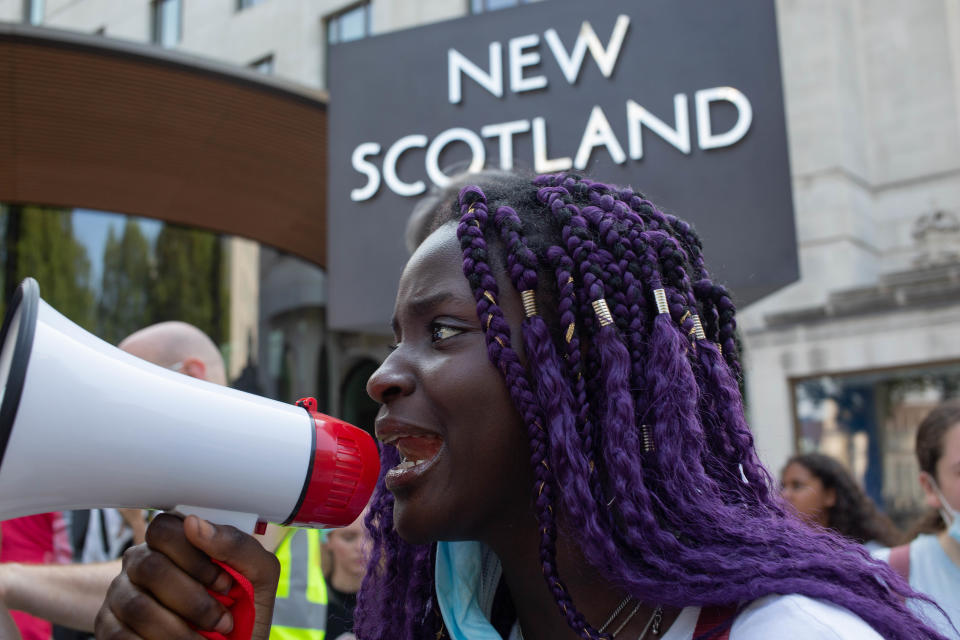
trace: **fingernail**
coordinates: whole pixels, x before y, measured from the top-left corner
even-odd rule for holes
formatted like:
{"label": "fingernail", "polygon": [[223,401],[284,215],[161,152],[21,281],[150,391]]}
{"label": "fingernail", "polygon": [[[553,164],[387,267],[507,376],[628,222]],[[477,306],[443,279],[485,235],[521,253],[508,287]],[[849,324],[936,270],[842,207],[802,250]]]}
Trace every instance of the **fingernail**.
{"label": "fingernail", "polygon": [[217,578],[211,586],[210,589],[221,594],[228,594],[233,585],[233,580],[230,575],[225,572],[221,571]]}
{"label": "fingernail", "polygon": [[214,535],[214,527],[207,521],[201,518],[198,518],[198,529],[199,533],[202,538],[207,540],[211,539]]}
{"label": "fingernail", "polygon": [[226,611],[218,622],[214,630],[225,635],[231,632],[233,628],[233,618],[230,612]]}

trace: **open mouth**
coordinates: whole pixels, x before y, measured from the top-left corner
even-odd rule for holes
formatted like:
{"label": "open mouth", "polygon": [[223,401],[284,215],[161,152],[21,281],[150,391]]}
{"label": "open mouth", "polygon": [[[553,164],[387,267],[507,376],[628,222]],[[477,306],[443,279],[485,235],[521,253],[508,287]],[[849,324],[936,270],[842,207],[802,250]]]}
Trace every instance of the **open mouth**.
{"label": "open mouth", "polygon": [[383,440],[384,444],[396,447],[401,459],[400,463],[388,471],[385,478],[387,488],[392,491],[416,482],[426,473],[441,456],[444,446],[444,442],[442,438],[436,435],[419,433],[415,434],[405,433]]}
{"label": "open mouth", "polygon": [[443,442],[439,437],[429,436],[403,436],[390,443],[397,448],[402,461],[395,468],[401,470],[405,470],[426,464],[434,459],[441,449]]}

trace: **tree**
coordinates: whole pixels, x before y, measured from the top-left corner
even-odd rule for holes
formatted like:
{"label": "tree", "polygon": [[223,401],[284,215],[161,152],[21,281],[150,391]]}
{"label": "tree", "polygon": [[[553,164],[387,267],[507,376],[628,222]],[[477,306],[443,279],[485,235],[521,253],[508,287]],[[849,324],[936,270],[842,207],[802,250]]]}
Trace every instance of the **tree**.
{"label": "tree", "polygon": [[224,260],[220,237],[209,232],[165,224],[157,238],[155,251],[156,259],[156,270],[150,297],[152,321],[180,320],[193,324],[209,335],[218,345],[228,337],[228,290],[224,283]]}
{"label": "tree", "polygon": [[90,283],[90,261],[85,247],[74,238],[72,223],[72,213],[60,209],[31,206],[24,206],[9,210],[7,224],[9,230],[11,217],[19,216],[16,237],[7,237],[8,242],[15,246],[16,260],[7,260],[8,278],[12,274],[17,283],[27,276],[35,278],[39,284],[42,297],[52,306],[68,318],[86,329],[91,330],[94,324],[94,296]]}
{"label": "tree", "polygon": [[148,299],[151,284],[150,251],[149,243],[136,220],[127,217],[122,236],[117,238],[112,226],[109,231],[103,257],[103,272],[98,314],[98,336],[112,343],[117,343],[131,333],[151,323]]}

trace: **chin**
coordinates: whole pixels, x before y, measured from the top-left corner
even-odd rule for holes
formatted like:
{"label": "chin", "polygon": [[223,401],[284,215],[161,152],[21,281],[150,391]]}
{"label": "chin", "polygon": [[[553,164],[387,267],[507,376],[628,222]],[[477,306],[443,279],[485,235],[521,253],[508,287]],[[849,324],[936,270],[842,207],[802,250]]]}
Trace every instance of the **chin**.
{"label": "chin", "polygon": [[393,516],[394,520],[394,528],[398,535],[407,543],[417,545],[430,544],[440,539],[432,530],[431,523],[428,518],[418,517],[415,510],[397,500],[394,506]]}

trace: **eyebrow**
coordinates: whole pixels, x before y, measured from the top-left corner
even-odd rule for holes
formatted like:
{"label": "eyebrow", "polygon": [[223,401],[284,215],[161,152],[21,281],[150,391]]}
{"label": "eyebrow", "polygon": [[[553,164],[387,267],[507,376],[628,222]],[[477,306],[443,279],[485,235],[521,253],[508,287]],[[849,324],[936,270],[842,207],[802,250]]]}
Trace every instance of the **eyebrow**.
{"label": "eyebrow", "polygon": [[[455,298],[454,294],[448,291],[442,291],[437,293],[414,299],[406,305],[411,315],[416,316],[420,316],[425,315],[437,306],[443,303]],[[396,336],[399,335],[399,323],[395,314],[391,320],[391,326]]]}

